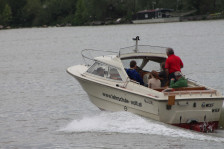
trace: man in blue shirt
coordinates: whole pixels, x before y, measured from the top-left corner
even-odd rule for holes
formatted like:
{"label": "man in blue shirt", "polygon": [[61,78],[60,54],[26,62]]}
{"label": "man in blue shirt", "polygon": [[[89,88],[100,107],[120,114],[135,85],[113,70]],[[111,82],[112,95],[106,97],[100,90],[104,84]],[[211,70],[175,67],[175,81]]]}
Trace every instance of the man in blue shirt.
{"label": "man in blue shirt", "polygon": [[130,69],[126,69],[126,71],[130,79],[134,80],[138,82],[142,85],[144,85],[143,80],[138,72],[135,70],[137,67],[136,61],[132,60],[130,63]]}

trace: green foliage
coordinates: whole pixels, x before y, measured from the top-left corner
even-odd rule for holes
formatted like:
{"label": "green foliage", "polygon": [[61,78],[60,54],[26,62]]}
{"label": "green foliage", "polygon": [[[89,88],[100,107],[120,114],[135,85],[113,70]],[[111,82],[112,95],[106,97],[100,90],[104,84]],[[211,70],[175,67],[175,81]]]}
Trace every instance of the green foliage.
{"label": "green foliage", "polygon": [[23,9],[22,13],[23,11],[24,25],[27,26],[34,26],[36,25],[35,21],[37,18],[37,14],[38,16],[40,9],[41,11],[41,4],[39,0],[27,0],[27,3]]}
{"label": "green foliage", "polygon": [[118,18],[124,18],[121,20],[131,21],[134,14],[138,11],[148,9],[164,8],[173,9],[174,11],[181,12],[181,11],[186,12],[192,10],[197,10],[197,15],[209,14],[217,12],[222,12],[224,9],[224,0],[0,0],[0,24],[15,26],[31,26],[54,25],[58,24],[63,25],[68,24],[79,25],[83,25],[89,23],[93,21],[100,21],[115,20]]}
{"label": "green foliage", "polygon": [[4,9],[6,4],[7,4],[6,1],[7,0],[0,0],[0,15]]}
{"label": "green foliage", "polygon": [[76,25],[83,25],[88,19],[88,14],[86,6],[87,5],[87,1],[83,0],[78,0],[76,6],[76,11],[74,21],[73,23]]}
{"label": "green foliage", "polygon": [[101,20],[105,19],[106,15],[106,11],[108,8],[107,1],[105,0],[90,0],[87,5],[88,9],[87,7],[88,14],[90,14],[93,19],[96,20]]}
{"label": "green foliage", "polygon": [[12,12],[10,6],[7,4],[6,4],[3,10],[3,11],[0,16],[0,22],[1,24],[6,26],[7,24],[8,26],[12,18]]}
{"label": "green foliage", "polygon": [[76,0],[47,0],[42,2],[42,6],[36,18],[33,23],[36,25],[52,25],[61,24],[72,23],[73,19],[74,18],[70,16],[74,16],[76,3]]}
{"label": "green foliage", "polygon": [[12,20],[11,25],[16,26],[24,26],[23,23],[24,25],[24,21],[23,12],[22,11],[27,2],[27,0],[6,0],[7,4],[11,7],[12,13]]}

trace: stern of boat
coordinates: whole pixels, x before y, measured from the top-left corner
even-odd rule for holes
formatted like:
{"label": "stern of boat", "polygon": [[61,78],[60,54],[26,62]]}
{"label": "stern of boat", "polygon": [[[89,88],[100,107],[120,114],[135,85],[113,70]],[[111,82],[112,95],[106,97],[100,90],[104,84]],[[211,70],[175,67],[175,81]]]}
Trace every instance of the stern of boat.
{"label": "stern of boat", "polygon": [[219,121],[222,108],[223,101],[223,97],[219,95],[219,93],[215,90],[205,90],[201,91],[186,91],[182,92],[178,91],[175,93],[164,93],[167,97],[167,101],[160,104],[160,114],[159,112],[160,117],[160,121],[167,123],[184,128],[190,129],[203,132],[208,132],[206,131],[212,132],[213,130],[218,128],[218,123]]}

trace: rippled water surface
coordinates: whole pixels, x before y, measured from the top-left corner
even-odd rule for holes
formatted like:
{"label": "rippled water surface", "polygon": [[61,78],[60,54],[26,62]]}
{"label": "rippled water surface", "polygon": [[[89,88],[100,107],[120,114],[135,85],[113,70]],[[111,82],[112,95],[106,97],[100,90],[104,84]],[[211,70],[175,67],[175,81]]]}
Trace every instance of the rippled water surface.
{"label": "rippled water surface", "polygon": [[[167,148],[202,148],[208,149],[213,148],[224,149],[224,130],[220,129],[211,134],[204,134],[182,129],[144,118],[138,116],[127,112],[102,112],[92,104],[78,82],[66,73],[66,68],[73,65],[83,63],[82,58],[80,55],[81,50],[86,48],[117,51],[122,47],[126,47],[134,44],[131,39],[137,35],[140,35],[140,44],[147,45],[156,45],[174,48],[176,54],[182,58],[184,65],[183,73],[188,77],[201,83],[219,90],[224,94],[224,47],[224,20],[217,21],[209,21],[155,24],[131,25],[100,26],[82,27],[48,28],[38,28],[3,30],[0,31],[0,114],[0,148],[87,148]],[[222,122],[224,115],[222,111]]]}

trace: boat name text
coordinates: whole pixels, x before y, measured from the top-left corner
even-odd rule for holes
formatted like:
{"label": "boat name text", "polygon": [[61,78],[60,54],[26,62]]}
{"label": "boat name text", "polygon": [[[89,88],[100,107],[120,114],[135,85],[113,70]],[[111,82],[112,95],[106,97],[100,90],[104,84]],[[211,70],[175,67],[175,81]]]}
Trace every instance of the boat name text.
{"label": "boat name text", "polygon": [[218,109],[212,109],[212,112],[219,112],[220,111],[219,107]]}
{"label": "boat name text", "polygon": [[207,107],[213,107],[214,105],[214,103],[209,103],[207,104],[203,102],[201,106],[202,108]]}
{"label": "boat name text", "polygon": [[108,98],[118,101],[126,103],[131,103],[133,105],[137,106],[142,107],[142,103],[137,101],[129,101],[128,99],[121,97],[119,97],[115,95],[104,93],[102,93],[102,95]]}
{"label": "boat name text", "polygon": [[142,103],[137,101],[131,101],[131,104],[141,107],[142,107]]}
{"label": "boat name text", "polygon": [[102,93],[103,95],[104,96],[118,101],[126,103],[129,103],[129,99],[128,101],[127,99],[122,97],[118,97],[115,95],[111,95],[104,93]]}
{"label": "boat name text", "polygon": [[152,104],[154,103],[152,101],[148,99],[144,99],[145,103]]}

